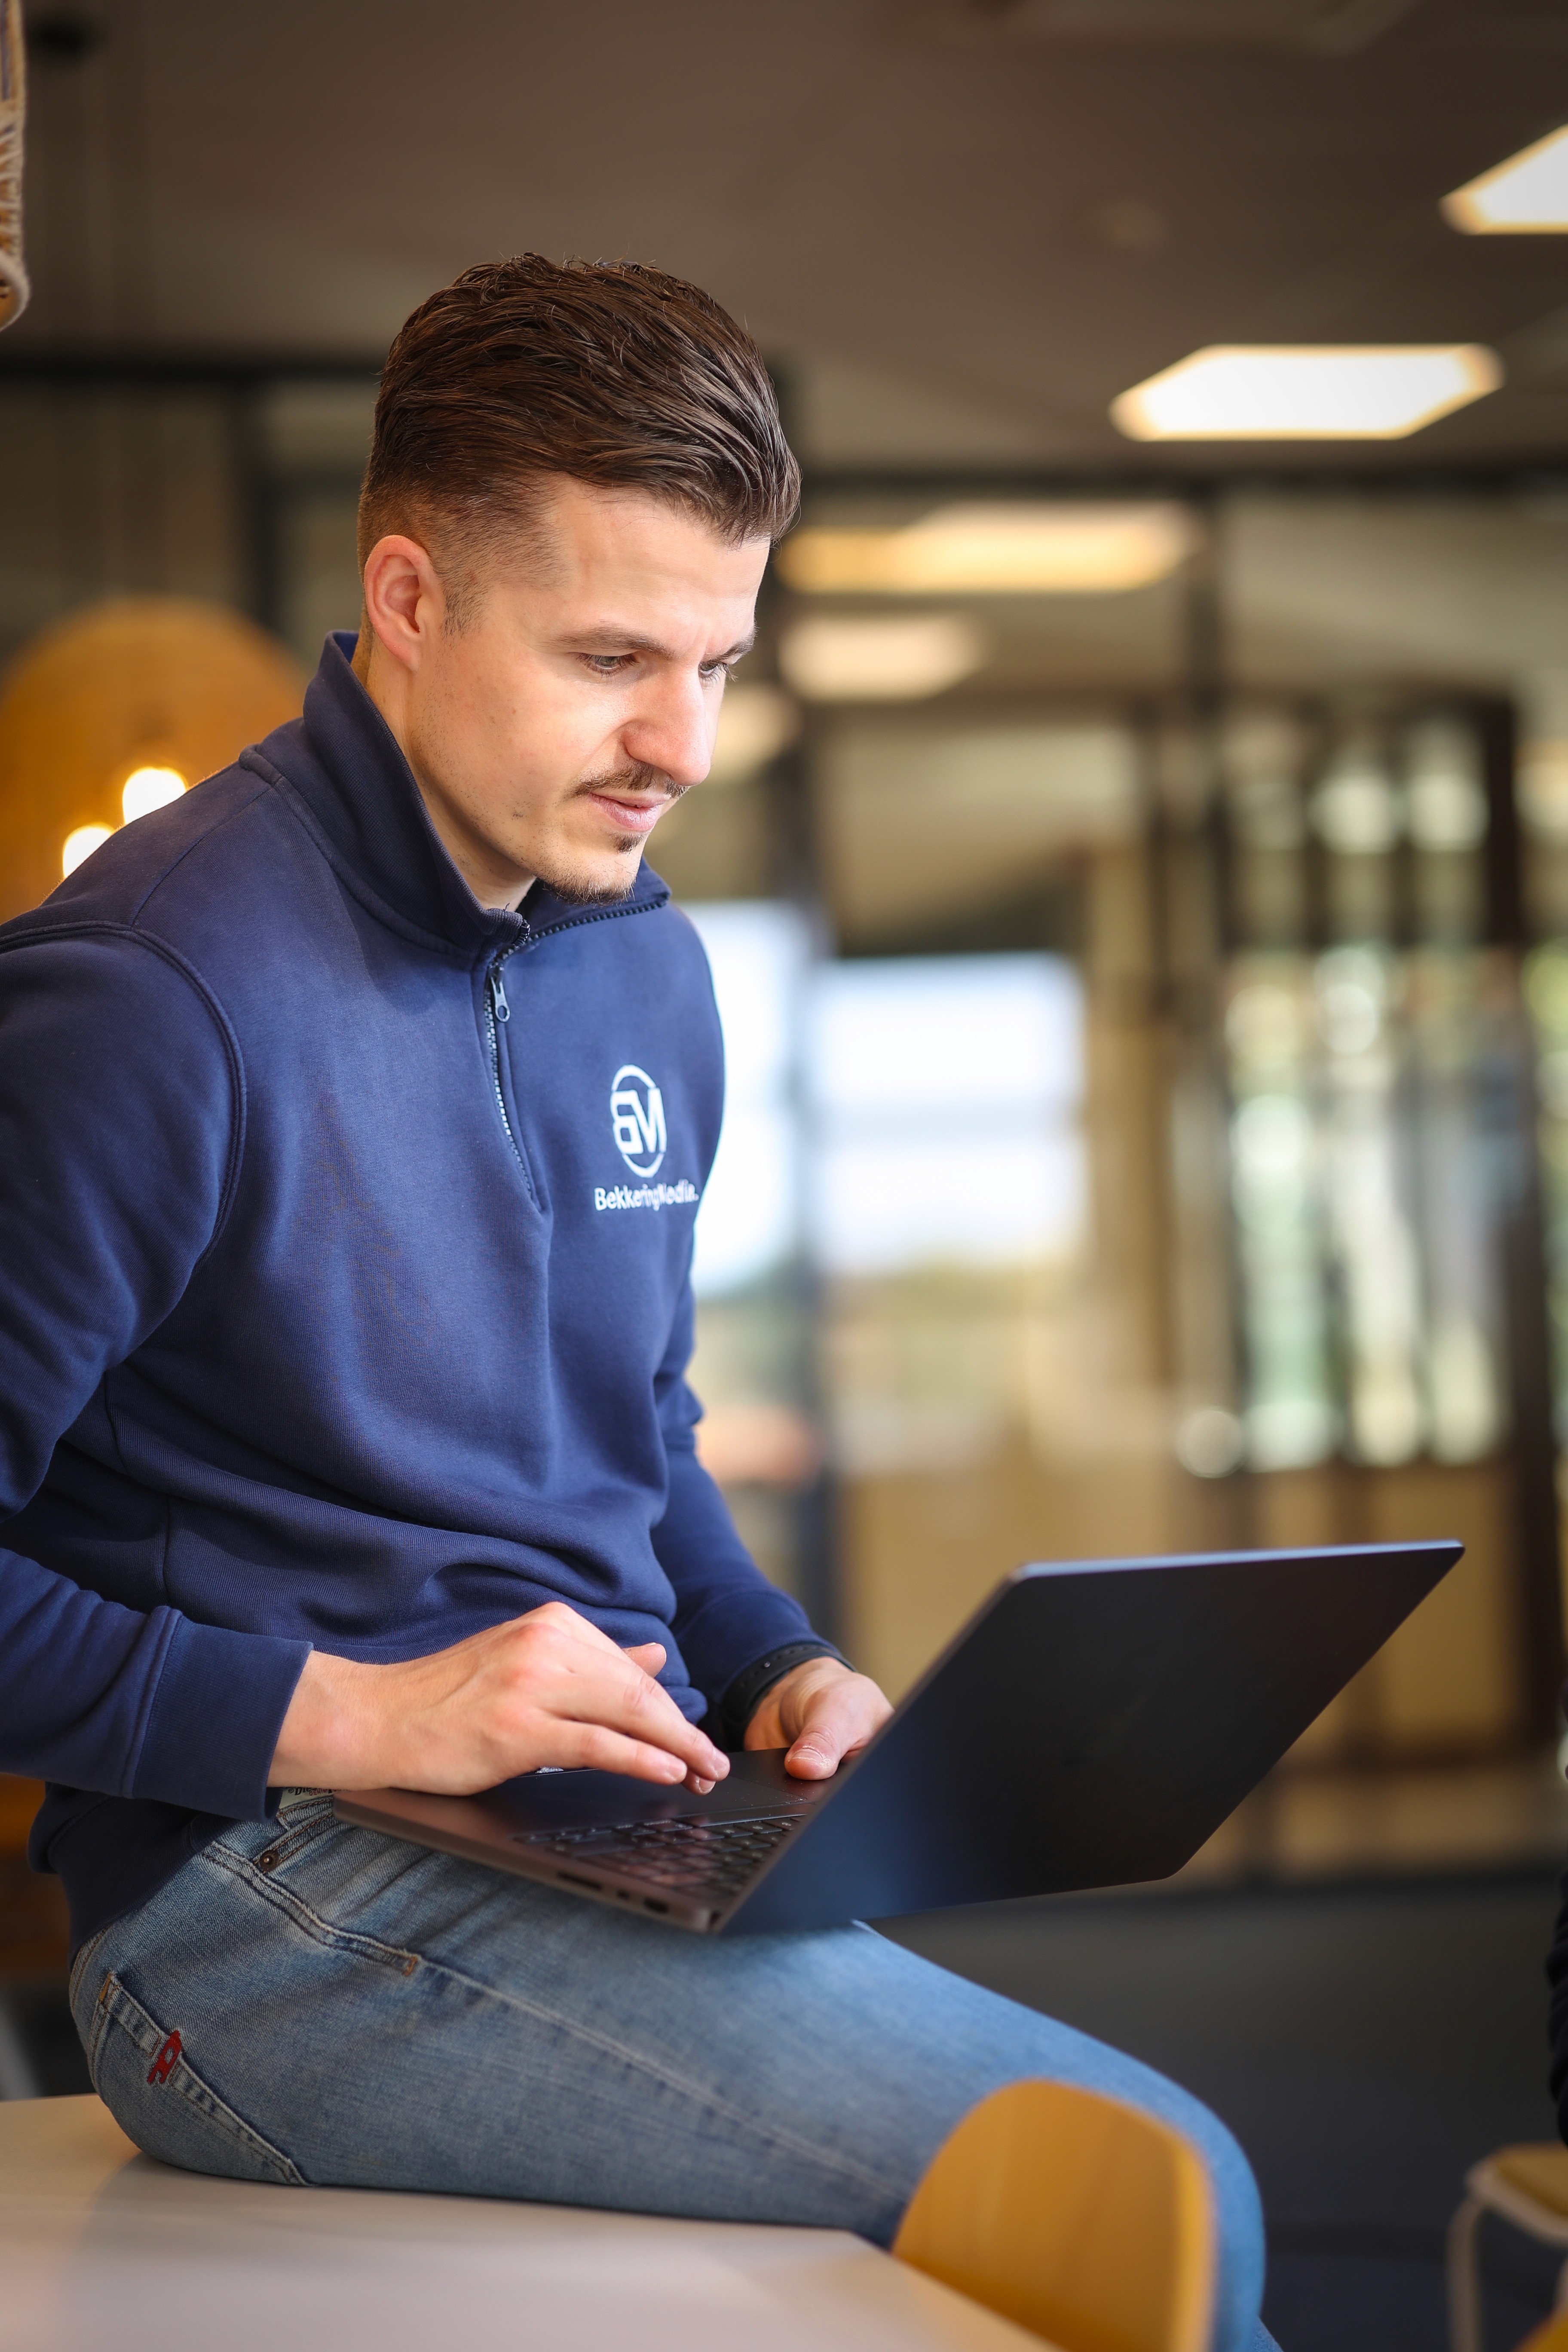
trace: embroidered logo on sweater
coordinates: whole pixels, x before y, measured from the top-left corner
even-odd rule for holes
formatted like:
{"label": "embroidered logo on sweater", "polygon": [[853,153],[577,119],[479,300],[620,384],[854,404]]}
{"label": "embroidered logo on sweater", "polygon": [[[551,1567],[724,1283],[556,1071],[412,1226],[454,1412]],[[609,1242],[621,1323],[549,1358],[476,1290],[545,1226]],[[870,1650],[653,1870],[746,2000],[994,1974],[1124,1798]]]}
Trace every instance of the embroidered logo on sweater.
{"label": "embroidered logo on sweater", "polygon": [[664,1182],[632,1187],[624,1185],[594,1189],[595,1211],[648,1208],[658,1211],[667,1206],[682,1206],[695,1204],[700,1197],[697,1188],[686,1178],[673,1183]]}
{"label": "embroidered logo on sweater", "polygon": [[611,1087],[610,1108],[612,1128],[617,1150],[633,1173],[645,1179],[657,1173],[667,1153],[668,1139],[664,1108],[659,1088],[645,1071],[635,1066],[623,1066],[616,1073]]}

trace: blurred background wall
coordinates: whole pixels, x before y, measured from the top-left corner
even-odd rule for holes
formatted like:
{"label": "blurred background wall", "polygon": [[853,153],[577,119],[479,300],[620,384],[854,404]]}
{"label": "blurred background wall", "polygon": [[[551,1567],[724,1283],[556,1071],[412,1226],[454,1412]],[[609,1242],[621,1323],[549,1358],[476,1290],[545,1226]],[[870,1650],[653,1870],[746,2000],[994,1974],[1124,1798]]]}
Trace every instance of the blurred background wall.
{"label": "blurred background wall", "polygon": [[[1563,1460],[1568,1434],[1568,247],[1560,236],[1467,236],[1438,208],[1444,194],[1568,119],[1568,20],[1559,0],[847,0],[553,10],[497,0],[213,9],[188,0],[34,1],[27,204],[34,305],[0,352],[0,914],[34,904],[72,855],[295,709],[326,629],[356,625],[353,516],[381,352],[405,311],[468,261],[523,247],[652,259],[708,285],[763,341],[806,471],[805,519],[769,573],[760,643],[728,698],[713,777],[660,827],[652,856],[709,942],[731,1055],[730,1114],[697,1244],[706,1451],[758,1556],[890,1690],[904,1689],[1001,1574],[1028,1558],[1459,1534],[1466,1560],[1197,1864],[1213,1886],[1347,1872],[1539,1871],[1562,1843]],[[1136,440],[1110,419],[1118,394],[1207,344],[1484,344],[1503,385],[1404,438]],[[16,1788],[0,1932],[36,1971],[60,1927],[14,1852],[31,1799]]]}

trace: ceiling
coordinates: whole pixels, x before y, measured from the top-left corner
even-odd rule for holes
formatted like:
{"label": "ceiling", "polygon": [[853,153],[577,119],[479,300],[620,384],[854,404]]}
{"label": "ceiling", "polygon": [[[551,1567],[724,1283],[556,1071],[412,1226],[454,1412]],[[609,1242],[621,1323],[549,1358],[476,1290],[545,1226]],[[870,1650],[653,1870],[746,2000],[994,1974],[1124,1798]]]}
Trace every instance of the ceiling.
{"label": "ceiling", "polygon": [[[68,347],[377,355],[408,309],[469,260],[520,247],[648,258],[707,284],[756,331],[785,382],[795,435],[814,465],[1098,470],[1489,467],[1568,459],[1568,237],[1461,237],[1436,213],[1441,194],[1568,118],[1568,0],[582,0],[571,8],[523,0],[269,0],[266,7],[214,6],[211,0],[35,0],[26,208],[34,309],[0,347],[0,369]],[[1235,341],[1484,341],[1508,362],[1507,389],[1404,443],[1153,452],[1121,440],[1105,414],[1114,394],[1203,342]]]}

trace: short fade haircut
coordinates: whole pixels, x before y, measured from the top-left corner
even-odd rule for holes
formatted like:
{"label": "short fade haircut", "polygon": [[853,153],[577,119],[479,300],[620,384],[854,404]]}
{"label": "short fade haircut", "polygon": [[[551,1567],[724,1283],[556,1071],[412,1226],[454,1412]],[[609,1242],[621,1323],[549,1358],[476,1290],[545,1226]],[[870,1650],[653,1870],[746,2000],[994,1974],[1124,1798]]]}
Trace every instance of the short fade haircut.
{"label": "short fade haircut", "polygon": [[532,495],[552,477],[650,494],[698,515],[729,543],[784,534],[799,509],[800,472],[784,435],[774,389],[755,341],[705,291],[640,263],[552,262],[527,254],[468,268],[416,309],[394,340],[382,374],[370,457],[359,506],[358,562],[389,531],[405,530],[426,542],[445,578],[456,625],[476,570],[529,524]]}

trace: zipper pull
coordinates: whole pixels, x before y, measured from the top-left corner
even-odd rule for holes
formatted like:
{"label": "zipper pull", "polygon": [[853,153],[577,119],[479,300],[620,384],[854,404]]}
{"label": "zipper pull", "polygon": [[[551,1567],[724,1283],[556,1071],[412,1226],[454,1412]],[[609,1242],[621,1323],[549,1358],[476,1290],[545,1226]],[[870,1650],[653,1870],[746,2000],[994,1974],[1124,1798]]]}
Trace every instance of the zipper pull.
{"label": "zipper pull", "polygon": [[499,962],[491,966],[487,977],[493,1017],[499,1024],[510,1021],[510,1007]]}

